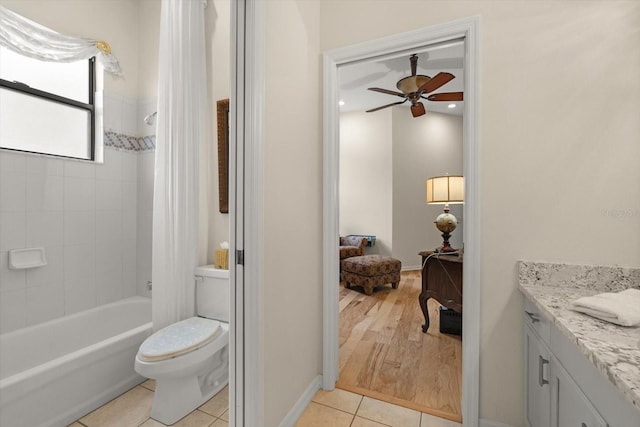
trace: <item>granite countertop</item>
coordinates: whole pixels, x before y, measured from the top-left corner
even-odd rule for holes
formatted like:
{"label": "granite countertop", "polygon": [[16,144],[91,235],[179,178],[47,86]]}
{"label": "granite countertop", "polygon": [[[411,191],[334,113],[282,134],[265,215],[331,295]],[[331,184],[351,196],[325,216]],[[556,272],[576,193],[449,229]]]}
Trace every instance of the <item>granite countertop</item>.
{"label": "granite countertop", "polygon": [[604,292],[615,292],[630,288],[640,288],[640,268],[602,267],[539,263],[519,262],[519,288],[557,328],[572,343],[607,377],[636,408],[640,411],[640,350],[638,346],[640,339],[640,327],[622,327],[569,309],[571,302],[580,297],[593,295]]}

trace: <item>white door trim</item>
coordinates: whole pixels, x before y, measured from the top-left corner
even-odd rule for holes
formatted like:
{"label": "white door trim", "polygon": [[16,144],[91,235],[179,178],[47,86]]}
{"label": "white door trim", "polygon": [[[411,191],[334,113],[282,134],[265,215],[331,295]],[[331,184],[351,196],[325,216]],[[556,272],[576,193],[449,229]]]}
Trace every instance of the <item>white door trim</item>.
{"label": "white door trim", "polygon": [[479,17],[472,17],[325,52],[324,57],[323,186],[323,386],[324,390],[333,390],[338,377],[338,310],[339,290],[336,282],[339,273],[338,258],[338,222],[339,150],[338,67],[350,63],[457,39],[464,38],[465,42],[464,70],[465,74],[465,109],[463,117],[463,167],[465,179],[464,229],[465,263],[463,274],[464,317],[462,416],[466,426],[477,426],[479,414],[480,291],[480,272],[479,147]]}
{"label": "white door trim", "polygon": [[[263,239],[262,173],[263,169],[263,123],[265,99],[265,57],[266,19],[264,2],[259,0],[234,1],[232,6],[231,69],[230,127],[230,152],[229,179],[230,233],[231,281],[232,285],[230,351],[230,427],[253,427],[262,425],[264,418],[264,367],[262,322]],[[236,250],[242,250],[244,254],[244,265],[237,265]]]}

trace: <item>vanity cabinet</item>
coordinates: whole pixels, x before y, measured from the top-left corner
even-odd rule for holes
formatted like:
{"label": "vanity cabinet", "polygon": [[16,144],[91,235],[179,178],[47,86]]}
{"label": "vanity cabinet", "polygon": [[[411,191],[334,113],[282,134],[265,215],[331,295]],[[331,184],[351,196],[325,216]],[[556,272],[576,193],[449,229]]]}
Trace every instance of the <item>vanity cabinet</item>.
{"label": "vanity cabinet", "polygon": [[525,329],[526,389],[527,400],[526,411],[526,419],[529,427],[550,427],[550,422],[551,387],[549,380],[548,364],[550,360],[550,352],[545,344],[544,345],[531,326],[527,325]]}
{"label": "vanity cabinet", "polygon": [[588,360],[546,317],[542,315],[532,302],[525,298],[524,326],[526,385],[526,422],[528,427],[640,427],[640,414]]}
{"label": "vanity cabinet", "polygon": [[551,427],[607,427],[608,425],[584,394],[555,357],[552,358],[552,405],[551,412],[552,418]]}

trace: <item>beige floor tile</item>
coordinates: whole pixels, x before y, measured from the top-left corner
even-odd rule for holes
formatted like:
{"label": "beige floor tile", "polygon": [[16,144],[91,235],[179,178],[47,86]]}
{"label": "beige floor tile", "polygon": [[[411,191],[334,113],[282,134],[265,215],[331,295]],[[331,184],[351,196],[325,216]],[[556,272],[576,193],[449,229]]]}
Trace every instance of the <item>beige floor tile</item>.
{"label": "beige floor tile", "polygon": [[81,423],[88,427],[137,427],[149,418],[153,397],[153,392],[141,386],[137,386],[132,389],[80,419]]}
{"label": "beige floor tile", "polygon": [[420,427],[462,427],[462,424],[449,420],[437,417],[427,414],[423,413],[422,416]]}
{"label": "beige floor tile", "polygon": [[351,423],[351,427],[389,427],[385,424],[383,424],[363,418],[356,416],[352,424]]}
{"label": "beige floor tile", "polygon": [[66,427],[84,427],[83,425],[78,422],[73,422],[75,423],[71,424],[68,426]]}
{"label": "beige floor tile", "polygon": [[323,404],[327,406],[347,412],[351,414],[355,414],[362,400],[362,396],[357,394],[336,388],[332,391],[319,390],[313,398],[312,401]]}
{"label": "beige floor tile", "polygon": [[141,386],[153,391],[155,391],[155,384],[156,386],[155,380],[151,379],[149,379],[147,380],[141,384],[140,384]]}
{"label": "beige floor tile", "polygon": [[229,425],[227,421],[221,419],[217,419],[211,426],[212,427],[228,427]]}
{"label": "beige floor tile", "polygon": [[[193,412],[181,419],[176,423],[171,426],[175,427],[209,427],[216,418],[199,410],[192,411]],[[139,427],[163,427],[166,425],[150,418],[144,423]]]}
{"label": "beige floor tile", "polygon": [[394,427],[420,427],[421,412],[398,406],[374,399],[365,396],[357,412],[358,416],[374,421]]}
{"label": "beige floor tile", "polygon": [[219,417],[223,420],[228,422],[229,420],[229,411],[228,409]]}
{"label": "beige floor tile", "polygon": [[227,386],[221,390],[221,391],[208,401],[199,407],[200,410],[215,417],[220,417],[224,412],[228,410],[229,406],[228,391],[228,386]]}
{"label": "beige floor tile", "polygon": [[353,418],[353,415],[312,401],[307,407],[296,423],[294,427],[349,427]]}

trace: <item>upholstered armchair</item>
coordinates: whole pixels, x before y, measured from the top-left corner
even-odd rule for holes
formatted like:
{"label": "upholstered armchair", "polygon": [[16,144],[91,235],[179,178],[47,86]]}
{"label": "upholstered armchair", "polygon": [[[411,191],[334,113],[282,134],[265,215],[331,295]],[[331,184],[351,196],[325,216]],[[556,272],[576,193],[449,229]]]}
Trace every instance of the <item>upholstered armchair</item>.
{"label": "upholstered armchair", "polygon": [[342,237],[341,235],[339,243],[340,245],[339,252],[340,260],[351,257],[360,256],[364,255],[364,249],[367,243],[367,238],[363,236],[350,236]]}

